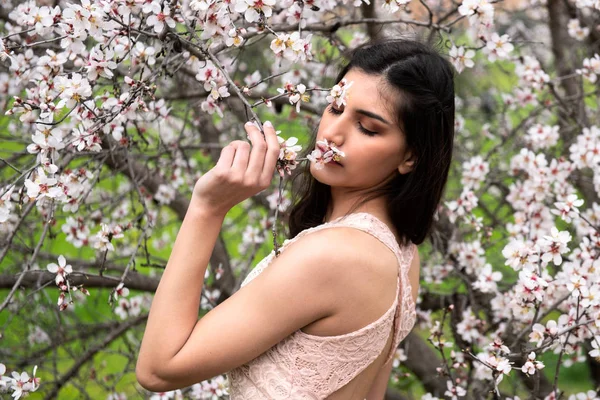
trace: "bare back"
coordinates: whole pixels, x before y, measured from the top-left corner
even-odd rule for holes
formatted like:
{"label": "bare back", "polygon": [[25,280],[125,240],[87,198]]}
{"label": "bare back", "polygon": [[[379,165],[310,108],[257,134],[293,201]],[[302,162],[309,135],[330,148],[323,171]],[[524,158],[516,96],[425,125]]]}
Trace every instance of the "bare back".
{"label": "bare back", "polygon": [[[398,273],[398,260],[392,251],[385,245],[375,238],[363,232],[349,231],[347,235],[360,235],[364,247],[362,253],[366,255],[364,259],[357,260],[356,265],[351,266],[352,272],[342,277],[344,284],[335,296],[338,300],[336,311],[333,315],[314,322],[300,329],[305,333],[316,336],[336,336],[355,331],[375,321],[387,311],[395,300],[396,290],[396,280]],[[326,398],[330,400],[364,400],[377,374],[383,365],[392,344],[392,336],[394,327],[392,326],[384,349],[375,361],[343,387]],[[414,257],[410,267],[409,274],[413,298],[416,302],[419,287],[420,269],[418,257]]]}

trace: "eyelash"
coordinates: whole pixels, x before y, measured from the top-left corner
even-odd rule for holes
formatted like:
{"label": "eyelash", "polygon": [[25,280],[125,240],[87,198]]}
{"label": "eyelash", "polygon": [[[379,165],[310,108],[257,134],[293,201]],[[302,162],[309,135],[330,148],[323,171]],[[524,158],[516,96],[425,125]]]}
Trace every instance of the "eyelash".
{"label": "eyelash", "polygon": [[[358,125],[358,129],[363,133],[368,136],[374,136],[378,133],[365,129],[359,122]],[[334,115],[341,115],[342,113],[343,112],[335,109],[330,105],[331,106],[327,107],[327,111]]]}

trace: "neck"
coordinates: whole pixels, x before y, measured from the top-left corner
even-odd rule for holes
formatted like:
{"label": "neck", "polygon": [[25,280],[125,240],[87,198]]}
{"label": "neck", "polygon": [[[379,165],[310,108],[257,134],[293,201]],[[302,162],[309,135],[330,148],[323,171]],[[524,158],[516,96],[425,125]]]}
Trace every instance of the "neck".
{"label": "neck", "polygon": [[354,213],[365,212],[369,213],[382,220],[387,220],[387,211],[384,197],[380,197],[368,201],[358,207],[355,207],[360,201],[362,193],[350,193],[341,188],[335,188],[331,187],[331,200],[326,213],[324,222],[329,222],[345,215],[351,212]]}

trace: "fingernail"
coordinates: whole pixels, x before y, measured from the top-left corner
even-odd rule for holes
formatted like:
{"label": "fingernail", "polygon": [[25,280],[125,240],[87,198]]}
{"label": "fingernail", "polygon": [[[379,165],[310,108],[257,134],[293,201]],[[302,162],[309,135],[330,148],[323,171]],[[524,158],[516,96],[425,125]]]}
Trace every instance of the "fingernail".
{"label": "fingernail", "polygon": [[269,121],[265,121],[263,125],[266,127],[271,128],[273,127],[272,123]]}
{"label": "fingernail", "polygon": [[244,124],[247,126],[251,126],[255,124],[251,121],[248,121]]}

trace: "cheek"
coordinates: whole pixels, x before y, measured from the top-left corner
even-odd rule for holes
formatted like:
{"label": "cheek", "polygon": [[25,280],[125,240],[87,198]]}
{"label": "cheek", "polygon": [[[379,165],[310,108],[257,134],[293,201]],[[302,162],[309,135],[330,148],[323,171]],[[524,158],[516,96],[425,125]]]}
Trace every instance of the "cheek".
{"label": "cheek", "polygon": [[361,148],[359,157],[360,161],[360,168],[364,171],[369,173],[367,175],[372,177],[372,180],[379,180],[387,177],[397,169],[400,163],[399,151],[392,151],[388,144],[380,145],[382,144],[372,145],[366,144]]}
{"label": "cheek", "polygon": [[383,141],[373,140],[373,138],[366,138],[370,140],[362,140],[356,151],[357,156],[362,160],[364,164],[369,164],[375,167],[384,167],[390,164],[394,164],[396,159],[398,159],[398,152],[391,150],[389,144]]}

